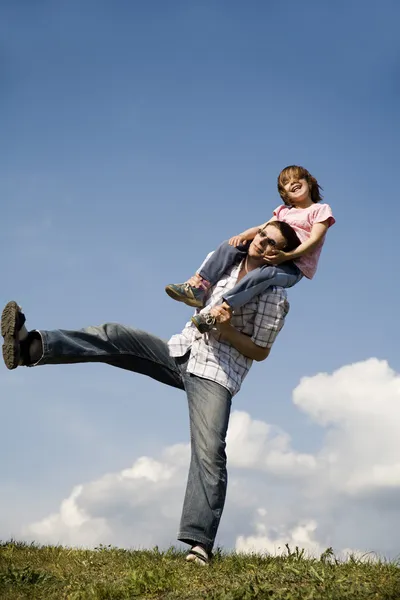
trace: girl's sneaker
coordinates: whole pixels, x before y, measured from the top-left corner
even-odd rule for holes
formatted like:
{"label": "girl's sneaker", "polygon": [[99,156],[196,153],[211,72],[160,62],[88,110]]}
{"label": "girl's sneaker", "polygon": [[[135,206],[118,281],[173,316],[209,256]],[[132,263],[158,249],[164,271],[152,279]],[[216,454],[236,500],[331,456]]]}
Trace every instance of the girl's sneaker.
{"label": "girl's sneaker", "polygon": [[206,295],[207,291],[205,289],[201,288],[194,287],[187,283],[181,284],[171,284],[166,286],[165,290],[168,295],[175,300],[182,302],[192,307],[203,308]]}
{"label": "girl's sneaker", "polygon": [[215,327],[216,321],[215,317],[208,312],[204,313],[200,313],[193,316],[191,320],[198,330],[202,334],[206,333],[210,331]]}

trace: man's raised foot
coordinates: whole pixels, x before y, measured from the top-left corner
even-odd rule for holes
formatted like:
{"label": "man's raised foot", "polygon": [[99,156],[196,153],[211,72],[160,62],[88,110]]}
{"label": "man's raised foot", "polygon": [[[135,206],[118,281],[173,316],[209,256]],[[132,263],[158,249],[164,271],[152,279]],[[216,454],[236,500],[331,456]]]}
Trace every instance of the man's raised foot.
{"label": "man's raised foot", "polygon": [[11,370],[16,368],[22,364],[21,357],[20,343],[27,338],[28,332],[25,326],[25,315],[22,313],[21,308],[15,301],[10,301],[4,307],[1,318],[1,334],[4,339],[2,349],[4,362],[7,368]]}

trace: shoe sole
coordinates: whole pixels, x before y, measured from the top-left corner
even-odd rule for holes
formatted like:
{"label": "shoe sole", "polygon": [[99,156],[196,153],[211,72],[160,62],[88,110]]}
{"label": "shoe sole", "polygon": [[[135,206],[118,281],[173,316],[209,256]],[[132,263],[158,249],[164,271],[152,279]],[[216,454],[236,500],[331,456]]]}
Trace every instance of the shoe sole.
{"label": "shoe sole", "polygon": [[19,345],[19,341],[16,339],[18,335],[17,326],[17,318],[20,311],[18,304],[14,301],[7,303],[3,310],[1,318],[1,334],[4,339],[4,343],[2,347],[3,359],[7,368],[11,370],[18,367],[20,356]]}
{"label": "shoe sole", "polygon": [[182,302],[189,306],[196,308],[201,308],[204,306],[202,302],[195,299],[191,299],[186,296],[182,294],[180,294],[175,290],[169,286],[166,286],[165,290],[168,295],[173,299],[177,301]]}

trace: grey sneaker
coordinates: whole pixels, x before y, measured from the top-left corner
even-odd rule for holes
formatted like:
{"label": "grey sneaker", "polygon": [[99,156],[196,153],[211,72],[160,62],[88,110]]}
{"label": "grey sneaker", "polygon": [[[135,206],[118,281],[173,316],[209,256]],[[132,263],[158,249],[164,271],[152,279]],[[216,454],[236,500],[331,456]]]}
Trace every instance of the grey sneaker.
{"label": "grey sneaker", "polygon": [[199,288],[191,286],[187,283],[181,284],[171,284],[166,286],[165,290],[168,295],[175,300],[182,302],[192,307],[203,308],[206,295],[206,290]]}
{"label": "grey sneaker", "polygon": [[15,301],[9,301],[6,305],[3,310],[1,318],[1,334],[5,340],[2,348],[4,363],[9,370],[17,368],[21,364],[20,347],[20,342],[24,340],[28,334],[25,325],[26,318],[21,309]]}
{"label": "grey sneaker", "polygon": [[208,312],[204,313],[200,313],[193,316],[191,320],[199,331],[199,332],[203,334],[210,331],[215,327],[216,321],[215,317]]}

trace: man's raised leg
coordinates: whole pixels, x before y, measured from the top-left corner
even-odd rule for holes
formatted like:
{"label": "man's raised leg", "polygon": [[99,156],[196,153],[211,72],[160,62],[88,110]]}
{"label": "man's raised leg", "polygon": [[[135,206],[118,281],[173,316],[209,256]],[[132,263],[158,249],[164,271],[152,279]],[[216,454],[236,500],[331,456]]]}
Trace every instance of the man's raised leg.
{"label": "man's raised leg", "polygon": [[[109,323],[74,331],[65,330],[43,331],[32,331],[19,340],[18,322],[25,322],[21,312],[15,302],[6,304],[2,316],[2,334],[4,338],[3,355],[7,368],[13,368],[17,358],[17,364],[28,366],[51,364],[65,364],[89,362],[101,362],[121,368],[144,374],[164,383],[180,389],[184,388],[177,360],[169,355],[168,345],[165,341],[147,332],[130,328],[119,324]],[[8,365],[6,357],[13,357]],[[8,316],[13,306],[12,319]]]}

